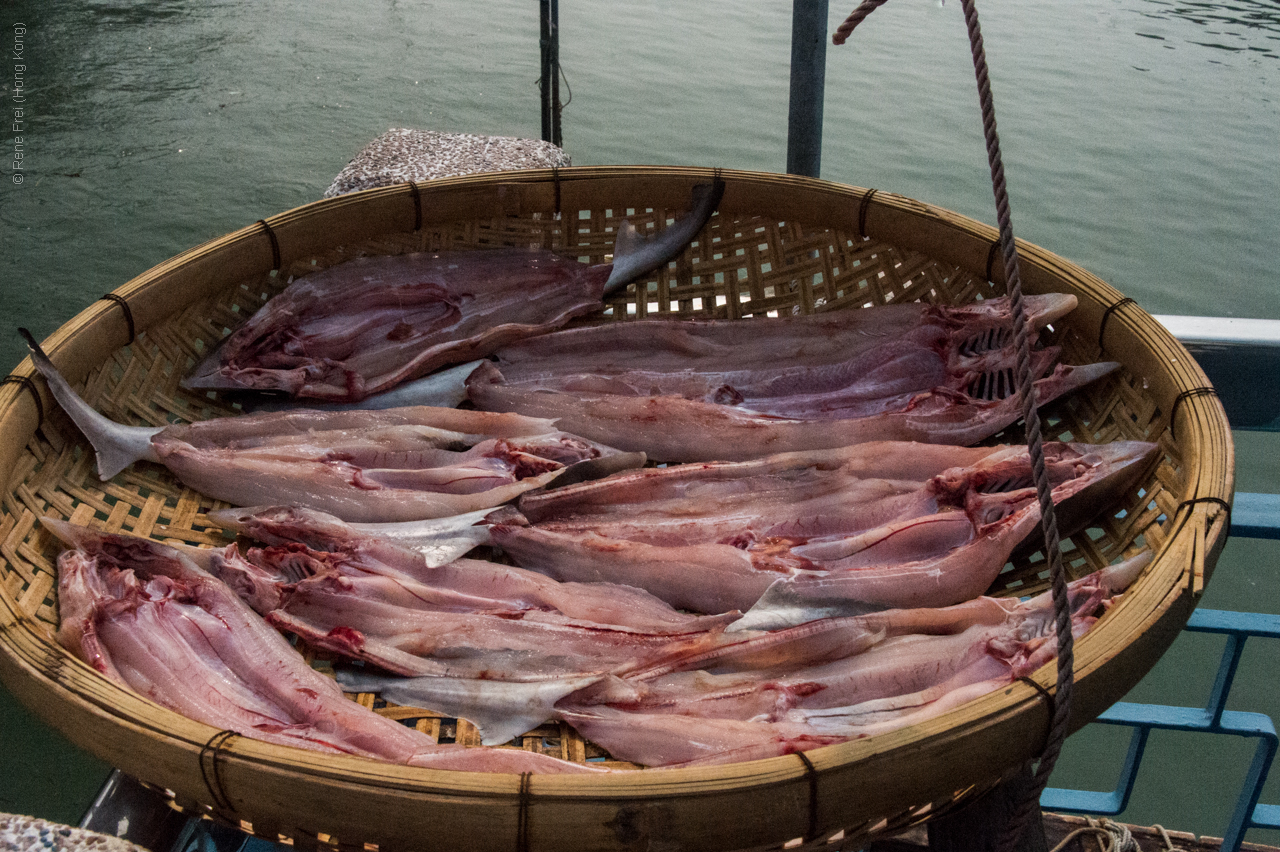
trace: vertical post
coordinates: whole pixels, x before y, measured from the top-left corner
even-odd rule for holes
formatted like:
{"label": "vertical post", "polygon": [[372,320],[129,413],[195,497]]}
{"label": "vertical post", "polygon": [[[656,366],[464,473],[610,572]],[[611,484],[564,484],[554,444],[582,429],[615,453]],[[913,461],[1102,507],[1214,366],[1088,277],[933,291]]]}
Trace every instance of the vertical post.
{"label": "vertical post", "polygon": [[788,128],[787,173],[819,178],[822,142],[828,0],[793,0],[793,17]]}
{"label": "vertical post", "polygon": [[541,105],[541,138],[545,141],[552,142],[552,83],[555,76],[552,58],[552,39],[553,31],[551,17],[551,0],[539,0],[540,41],[541,63],[540,83]]}
{"label": "vertical post", "polygon": [[562,146],[561,118],[562,110],[559,87],[560,73],[558,21],[558,0],[550,0],[550,49],[551,59],[550,63],[552,79],[551,91],[552,111],[552,129],[551,142],[557,146]]}
{"label": "vertical post", "polygon": [[559,78],[560,74],[558,28],[558,0],[539,0],[541,64],[540,89],[541,101],[542,139],[558,146],[562,146],[561,121],[562,106],[559,93]]}

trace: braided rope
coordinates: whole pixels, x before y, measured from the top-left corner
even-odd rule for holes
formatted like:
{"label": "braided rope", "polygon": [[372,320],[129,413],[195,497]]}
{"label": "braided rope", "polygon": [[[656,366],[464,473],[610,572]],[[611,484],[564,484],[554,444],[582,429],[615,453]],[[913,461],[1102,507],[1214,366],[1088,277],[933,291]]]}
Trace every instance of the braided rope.
{"label": "braided rope", "polygon": [[833,44],[842,46],[853,31],[870,13],[884,4],[888,0],[864,0],[837,29],[833,37]]}
{"label": "braided rope", "polygon": [[[1099,846],[1101,852],[1142,852],[1141,848],[1126,825],[1103,818],[1099,822],[1089,818],[1089,825],[1069,832],[1050,852],[1061,852],[1067,848],[1071,842],[1084,835],[1092,835]],[[1174,849],[1167,835],[1158,825],[1170,850]]]}
{"label": "braided rope", "polygon": [[[1030,340],[1021,283],[1019,259],[1012,224],[1009,201],[998,136],[986,56],[974,0],[961,0],[972,52],[997,215],[1000,246],[1012,310],[1017,357],[1016,374],[1045,540],[1045,550],[1049,563],[1058,650],[1056,691],[1049,736],[1027,793],[1014,812],[997,848],[1002,852],[1011,852],[1018,845],[1029,819],[1037,812],[1039,797],[1058,758],[1067,733],[1073,683],[1074,653],[1066,575],[1062,562],[1060,539],[1043,450],[1043,439],[1034,385],[1030,370]],[[887,0],[864,0],[835,32],[833,43],[842,45],[856,26]]]}
{"label": "braided rope", "polygon": [[988,70],[975,0],[961,0],[970,41],[981,105],[983,125],[991,173],[1008,290],[1011,300],[1017,350],[1017,377],[1041,516],[1050,575],[1058,647],[1056,696],[1049,740],[1033,775],[1031,787],[1010,820],[998,847],[1003,852],[1011,852],[1018,843],[1028,822],[1038,811],[1040,794],[1046,785],[1067,735],[1073,687],[1074,653],[1066,575],[1062,561],[1060,539],[1043,450],[1043,441],[1034,385],[1030,372],[1030,350],[1025,307],[1022,294],[1019,261],[1013,233],[1009,201],[1001,157]]}

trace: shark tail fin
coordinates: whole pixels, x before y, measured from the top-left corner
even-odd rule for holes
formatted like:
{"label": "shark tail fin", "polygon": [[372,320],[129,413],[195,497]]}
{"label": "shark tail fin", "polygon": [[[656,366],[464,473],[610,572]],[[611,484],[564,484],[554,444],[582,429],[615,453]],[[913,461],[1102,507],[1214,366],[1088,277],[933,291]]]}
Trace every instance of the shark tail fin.
{"label": "shark tail fin", "polygon": [[54,398],[90,442],[96,452],[100,479],[107,480],[137,460],[159,461],[151,444],[151,438],[166,427],[131,427],[114,422],[95,410],[79,397],[26,328],[18,328],[30,350],[33,363],[45,380]]}

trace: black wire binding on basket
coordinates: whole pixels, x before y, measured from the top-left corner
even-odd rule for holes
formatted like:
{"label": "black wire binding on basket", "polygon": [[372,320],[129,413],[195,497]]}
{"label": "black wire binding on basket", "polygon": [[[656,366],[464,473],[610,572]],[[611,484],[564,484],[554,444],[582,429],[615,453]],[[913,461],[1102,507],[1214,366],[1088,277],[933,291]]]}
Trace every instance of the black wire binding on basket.
{"label": "black wire binding on basket", "polygon": [[[971,47],[996,208],[1006,280],[1012,310],[1017,357],[1016,374],[1039,505],[1054,606],[1058,672],[1049,742],[1041,755],[1025,798],[1018,804],[996,847],[1003,852],[1010,852],[1019,841],[1030,818],[1038,811],[1038,800],[1065,741],[1070,712],[1074,662],[1070,609],[1056,518],[1044,454],[1035,390],[1030,371],[1030,342],[1017,253],[996,124],[988,68],[974,0],[961,0]],[[855,26],[887,0],[865,0],[837,30],[832,40],[838,45],[844,43]]]}
{"label": "black wire binding on basket", "polygon": [[415,217],[414,232],[420,231],[422,227],[423,217],[423,211],[421,193],[416,181],[408,181],[414,203]]}
{"label": "black wire binding on basket", "polygon": [[516,847],[517,852],[526,852],[530,849],[529,828],[529,808],[531,800],[531,772],[520,773]]}
{"label": "black wire binding on basket", "polygon": [[1176,398],[1170,409],[1169,422],[1170,436],[1176,440],[1176,426],[1175,428],[1176,415],[1179,405],[1184,401],[1195,397],[1206,396],[1217,396],[1216,390],[1210,386],[1203,386],[1182,391]]}
{"label": "black wire binding on basket", "polygon": [[37,432],[42,426],[45,415],[42,402],[37,387],[30,377],[11,374],[3,378],[0,384],[9,384],[14,383],[19,384],[29,392],[35,404],[37,411]]}
{"label": "black wire binding on basket", "polygon": [[817,807],[818,793],[816,768],[810,759],[802,752],[795,752],[805,767],[808,786],[808,817],[807,828],[802,840],[806,843],[816,839],[817,833]]}
{"label": "black wire binding on basket", "polygon": [[870,189],[862,198],[859,207],[857,225],[857,234],[860,239],[867,239],[866,228],[865,230],[867,212],[870,202],[877,191],[876,189]]}
{"label": "black wire binding on basket", "polygon": [[278,239],[273,229],[267,221],[264,219],[258,222],[264,230],[270,241],[273,260],[272,271],[279,271],[281,266],[281,254]]}
{"label": "black wire binding on basket", "polygon": [[136,339],[136,325],[130,308],[126,300],[122,297],[114,293],[107,293],[102,296],[100,300],[104,300],[111,301],[120,306],[122,311],[127,325],[129,338],[127,345],[131,345]]}
{"label": "black wire binding on basket", "polygon": [[1131,304],[1136,304],[1135,299],[1128,297],[1123,297],[1114,303],[1105,310],[1099,325],[1098,344],[1099,350],[1105,351],[1104,340],[1105,331],[1108,321],[1113,313],[1125,306]]}
{"label": "black wire binding on basket", "polygon": [[1210,503],[1218,505],[1223,508],[1226,514],[1226,530],[1227,536],[1229,539],[1232,519],[1232,507],[1227,501],[1221,498],[1210,496],[1202,496],[1183,501],[1178,506],[1174,514],[1186,507],[1193,506],[1200,503]]}
{"label": "black wire binding on basket", "polygon": [[[1046,706],[1049,709],[1051,720],[1055,710],[1056,702],[1052,693],[1038,682],[1028,676],[1024,675],[1017,678],[1017,680],[1026,684],[1035,689],[1041,698],[1045,700]],[[1052,728],[1046,729],[1045,744],[1042,748],[1042,751],[1047,749],[1052,732]]]}
{"label": "black wire binding on basket", "polygon": [[[216,807],[227,812],[233,811],[232,805],[222,785],[218,763],[219,752],[232,737],[239,736],[237,732],[229,730],[222,730],[211,737],[201,749],[199,760],[202,778]],[[206,766],[206,755],[210,760]]]}
{"label": "black wire binding on basket", "polygon": [[997,239],[991,243],[988,251],[984,276],[984,280],[990,282],[992,279],[995,259],[999,256],[1000,241]]}

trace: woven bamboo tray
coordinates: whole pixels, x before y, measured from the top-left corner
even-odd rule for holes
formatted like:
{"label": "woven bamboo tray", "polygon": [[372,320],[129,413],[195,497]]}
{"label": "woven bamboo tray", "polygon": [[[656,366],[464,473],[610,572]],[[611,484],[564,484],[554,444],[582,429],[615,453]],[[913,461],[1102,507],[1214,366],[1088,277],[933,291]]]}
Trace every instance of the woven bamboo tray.
{"label": "woven bamboo tray", "polygon": [[[0,389],[0,463],[6,483],[0,520],[0,679],[26,704],[75,743],[169,795],[177,807],[305,848],[537,850],[854,848],[968,800],[1042,749],[1050,712],[1031,685],[1016,683],[922,725],[806,753],[714,768],[620,771],[605,776],[531,777],[422,770],[265,744],[189,721],[109,682],[56,645],[56,543],[36,522],[48,514],[161,539],[209,545],[223,540],[204,516],[219,505],[181,486],[160,467],[139,463],[104,484],[94,474],[92,453],[24,360]],[[711,179],[707,169],[610,167],[500,173],[383,188],[313,203],[227,235],[161,264],[80,313],[44,343],[54,361],[95,407],[119,421],[150,425],[236,413],[223,398],[181,391],[177,381],[215,343],[293,278],[359,256],[427,250],[535,245],[595,263],[606,259],[620,219],[659,227],[685,208],[691,185]],[[1092,442],[1139,439],[1158,442],[1163,453],[1148,478],[1094,526],[1064,542],[1065,561],[1074,577],[1146,547],[1156,558],[1137,585],[1076,645],[1075,727],[1082,726],[1119,698],[1150,668],[1184,625],[1226,540],[1234,461],[1228,424],[1206,378],[1184,349],[1144,311],[1089,273],[1033,245],[1021,245],[1025,291],[1074,293],[1080,306],[1053,332],[1069,363],[1118,359],[1124,370],[1047,410],[1046,437]],[[594,323],[653,317],[726,317],[849,309],[901,300],[966,303],[1004,290],[993,228],[900,196],[790,176],[723,171],[728,186],[718,214],[681,259],[613,301]],[[566,727],[550,724],[515,745],[581,761],[602,755]],[[1025,594],[1045,587],[1045,560],[1038,554],[1005,570],[992,593]],[[469,724],[357,699],[458,743],[477,741]],[[1036,675],[1051,689],[1052,665]],[[1022,440],[1014,429],[995,440]]]}

